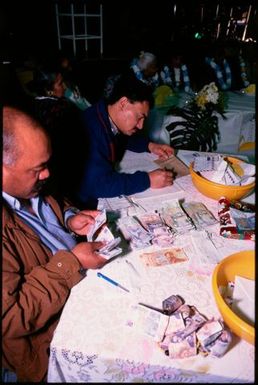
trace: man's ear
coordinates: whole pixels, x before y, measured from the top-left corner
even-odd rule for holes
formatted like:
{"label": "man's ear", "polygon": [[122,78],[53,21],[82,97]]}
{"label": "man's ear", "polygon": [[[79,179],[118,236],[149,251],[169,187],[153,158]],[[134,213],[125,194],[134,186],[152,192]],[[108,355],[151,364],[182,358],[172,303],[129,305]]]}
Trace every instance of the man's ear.
{"label": "man's ear", "polygon": [[129,102],[127,97],[123,96],[124,97],[121,97],[119,101],[119,105],[121,110],[124,110],[125,106],[126,107],[128,103]]}

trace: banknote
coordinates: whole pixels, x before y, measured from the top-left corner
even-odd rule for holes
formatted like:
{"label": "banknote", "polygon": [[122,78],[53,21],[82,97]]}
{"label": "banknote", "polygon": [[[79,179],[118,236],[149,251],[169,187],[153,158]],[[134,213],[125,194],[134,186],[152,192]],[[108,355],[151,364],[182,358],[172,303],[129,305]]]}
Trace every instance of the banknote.
{"label": "banknote", "polygon": [[166,227],[165,226],[161,227],[153,228],[151,244],[156,245],[162,247],[168,247],[172,245],[170,244],[173,244],[175,238],[174,234]]}
{"label": "banknote", "polygon": [[169,357],[175,359],[179,359],[194,356],[197,354],[197,346],[196,335],[194,331],[193,333],[187,336],[184,340],[180,340],[179,342],[170,342],[169,346],[168,347],[169,353]]}
{"label": "banknote", "polygon": [[185,321],[185,327],[181,330],[179,330],[175,332],[171,335],[171,342],[179,342],[183,340],[201,327],[207,320],[206,318],[199,313],[196,313],[194,316],[186,318],[184,321]]}
{"label": "banknote", "polygon": [[224,329],[215,341],[205,347],[206,349],[212,356],[217,357],[222,357],[226,352],[232,340],[232,335],[230,331],[226,329]]}
{"label": "banknote", "polygon": [[143,261],[146,266],[154,267],[159,266],[178,263],[188,261],[188,257],[187,256],[182,248],[170,248],[168,249],[162,249],[158,251],[143,253],[140,255],[140,259]]}
{"label": "banknote", "polygon": [[151,245],[152,236],[151,235],[134,217],[128,217],[123,217],[118,220],[118,226],[123,235],[126,240],[130,242],[131,247],[134,249],[138,249],[147,247]]}
{"label": "banknote", "polygon": [[139,216],[138,217],[143,227],[147,230],[151,232],[152,232],[156,229],[164,226],[164,223],[158,213],[147,213],[147,214]]}
{"label": "banknote", "polygon": [[105,243],[103,247],[99,249],[98,253],[105,258],[108,259],[120,254],[123,250],[119,247],[117,247],[121,241],[121,238],[119,237],[114,238],[114,236],[111,231],[107,226],[103,226],[95,241],[100,241]]}
{"label": "banknote", "polygon": [[171,315],[173,313],[182,305],[183,305],[183,299],[178,295],[171,295],[171,296],[165,299],[162,303],[162,307],[165,314]]}
{"label": "banknote", "polygon": [[163,202],[161,213],[161,215],[165,222],[171,229],[174,233],[175,234],[182,234],[187,232],[192,229],[195,229],[195,227],[189,216],[185,213],[180,204],[178,199]]}
{"label": "banknote", "polygon": [[217,320],[209,320],[198,330],[196,334],[199,341],[204,347],[208,345],[212,342],[222,333],[223,329],[223,327],[221,323]]}
{"label": "banknote", "polygon": [[155,342],[160,342],[163,340],[166,329],[169,321],[169,316],[165,315],[158,311],[153,310],[147,307],[139,305],[131,305],[128,311],[126,325],[132,328],[133,330],[142,334],[145,334],[153,338]]}
{"label": "banknote", "polygon": [[183,208],[186,212],[193,222],[197,230],[201,229],[205,229],[208,226],[218,223],[217,219],[215,217],[207,208],[203,203],[199,202],[183,202],[182,205]]}
{"label": "banknote", "polygon": [[93,241],[93,239],[94,235],[101,226],[107,221],[106,210],[103,210],[96,216],[95,221],[87,235],[87,239],[89,242]]}

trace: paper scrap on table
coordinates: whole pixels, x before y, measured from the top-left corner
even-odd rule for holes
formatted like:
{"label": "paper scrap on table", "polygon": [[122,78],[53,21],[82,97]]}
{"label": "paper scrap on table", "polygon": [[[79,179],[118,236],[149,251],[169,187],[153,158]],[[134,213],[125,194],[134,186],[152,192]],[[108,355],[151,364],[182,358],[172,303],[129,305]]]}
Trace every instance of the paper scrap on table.
{"label": "paper scrap on table", "polygon": [[232,309],[239,317],[247,322],[252,325],[254,325],[255,317],[255,305],[254,301],[255,295],[255,281],[239,276],[235,276],[235,285],[233,293],[233,298]]}

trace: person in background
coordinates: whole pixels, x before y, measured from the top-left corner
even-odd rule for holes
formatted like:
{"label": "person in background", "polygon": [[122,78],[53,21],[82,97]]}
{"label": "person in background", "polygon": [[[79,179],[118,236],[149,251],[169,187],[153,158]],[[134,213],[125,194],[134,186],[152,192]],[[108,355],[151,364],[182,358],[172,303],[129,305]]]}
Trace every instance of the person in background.
{"label": "person in background", "polygon": [[158,71],[158,65],[157,58],[153,53],[141,51],[139,57],[133,59],[130,65],[130,67],[133,72],[137,78],[146,84],[152,87],[153,90],[161,84],[161,80],[160,75]]}
{"label": "person in background", "polygon": [[3,127],[2,210],[2,331],[2,365],[5,381],[10,373],[19,382],[37,382],[46,381],[50,342],[64,306],[72,288],[86,276],[86,269],[96,269],[102,267],[107,261],[98,254],[98,249],[103,246],[103,242],[78,242],[77,235],[85,237],[93,224],[98,211],[84,210],[80,211],[64,200],[58,201],[52,196],[44,194],[43,186],[49,177],[48,163],[51,155],[51,143],[46,131],[34,118],[18,108],[5,105],[3,109]]}
{"label": "person in background", "polygon": [[85,151],[86,157],[78,195],[79,201],[90,206],[95,206],[98,198],[119,196],[123,194],[128,195],[143,191],[150,187],[153,188],[161,188],[173,184],[173,177],[171,171],[168,171],[159,169],[149,172],[138,171],[133,174],[119,173],[117,170],[116,165],[122,158],[126,149],[136,152],[150,152],[155,154],[164,159],[168,158],[173,153],[173,149],[168,145],[156,144],[140,134],[153,102],[152,89],[143,82],[139,80],[130,72],[124,72],[115,83],[111,93],[106,99],[102,99],[97,103],[88,108],[83,114],[83,128],[85,131]]}
{"label": "person in background", "polygon": [[248,72],[247,67],[246,61],[244,58],[243,53],[241,47],[241,43],[237,40],[228,40],[224,42],[224,52],[225,58],[229,64],[231,71],[232,79],[232,83],[231,90],[240,90],[247,87],[250,84],[247,73]]}
{"label": "person in background", "polygon": [[225,56],[225,52],[224,48],[223,43],[217,42],[210,46],[204,60],[205,62],[205,67],[203,73],[203,77],[205,80],[205,85],[211,82],[215,82],[220,91],[226,91],[231,90],[232,86],[232,72],[228,61]]}
{"label": "person in background", "polygon": [[33,113],[50,135],[53,149],[53,155],[50,162],[52,190],[61,195],[65,195],[75,202],[75,199],[72,192],[75,186],[81,163],[80,158],[84,151],[84,147],[80,139],[81,135],[80,130],[81,125],[80,120],[80,115],[82,111],[76,107],[74,103],[65,98],[65,87],[63,77],[56,67],[48,66],[39,68],[35,75],[33,87],[37,95],[32,104],[32,109]]}
{"label": "person in background", "polygon": [[64,97],[66,98],[76,105],[79,109],[84,111],[87,108],[92,104],[83,96],[82,95],[79,87],[75,78],[72,63],[68,56],[64,54],[60,53],[59,59],[59,63],[60,73],[62,74],[64,86],[65,88]]}
{"label": "person in background", "polygon": [[188,67],[183,58],[182,52],[178,49],[171,48],[169,57],[167,60],[167,64],[165,64],[160,73],[163,84],[170,86],[174,91],[183,91],[187,93],[193,93],[191,86]]}

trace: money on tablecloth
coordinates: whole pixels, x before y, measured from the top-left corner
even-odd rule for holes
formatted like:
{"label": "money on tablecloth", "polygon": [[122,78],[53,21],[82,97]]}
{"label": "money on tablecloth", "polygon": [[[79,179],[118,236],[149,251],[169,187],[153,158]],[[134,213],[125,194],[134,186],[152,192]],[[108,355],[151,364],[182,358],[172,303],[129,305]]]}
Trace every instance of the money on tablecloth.
{"label": "money on tablecloth", "polygon": [[178,199],[174,199],[169,201],[163,202],[162,208],[161,215],[165,222],[172,230],[175,234],[183,234],[187,232],[192,229],[195,229],[195,227],[191,220],[184,211],[181,206]]}
{"label": "money on tablecloth", "polygon": [[222,325],[219,321],[215,320],[210,320],[205,323],[197,332],[197,337],[199,341],[204,347],[208,345],[212,342],[221,334],[223,330],[223,326]]}
{"label": "money on tablecloth", "polygon": [[127,326],[131,327],[134,331],[142,333],[147,335],[153,338],[157,343],[163,340],[166,329],[169,321],[169,317],[161,312],[150,309],[144,306],[138,305],[132,305],[129,309],[129,313],[127,316],[127,323],[126,321]]}
{"label": "money on tablecloth", "polygon": [[183,208],[186,212],[193,222],[197,230],[201,229],[205,229],[208,226],[218,223],[217,219],[214,216],[207,208],[203,203],[199,202],[185,202],[181,204]]}
{"label": "money on tablecloth", "polygon": [[162,302],[162,306],[163,310],[167,315],[171,315],[173,313],[182,305],[183,305],[183,300],[180,296],[176,295],[171,295],[171,296],[167,298]]}
{"label": "money on tablecloth", "polygon": [[169,357],[175,359],[177,359],[189,357],[193,356],[197,354],[197,346],[196,335],[194,331],[193,333],[187,336],[184,340],[180,340],[179,342],[170,342],[169,346],[168,347],[169,353]]}
{"label": "money on tablecloth", "polygon": [[217,357],[221,357],[224,355],[228,348],[232,340],[232,335],[229,330],[225,329],[224,329],[218,337],[217,339],[216,339],[210,344],[206,346],[205,347],[205,348],[212,356]]}
{"label": "money on tablecloth", "polygon": [[141,248],[147,247],[151,245],[151,241],[152,237],[150,233],[145,229],[141,225],[135,218],[131,217],[127,216],[129,217],[123,217],[118,220],[118,224],[119,228],[126,240],[130,241],[130,243],[131,247],[136,249]]}
{"label": "money on tablecloth", "polygon": [[158,251],[143,253],[140,255],[140,259],[143,261],[146,266],[156,267],[157,266],[161,266],[169,264],[173,264],[188,261],[188,257],[187,256],[182,248],[170,248],[168,249],[162,249]]}
{"label": "money on tablecloth", "polygon": [[139,218],[139,219],[144,228],[149,231],[152,232],[157,228],[163,227],[164,225],[164,224],[160,216],[156,213],[149,213],[137,217]]}

